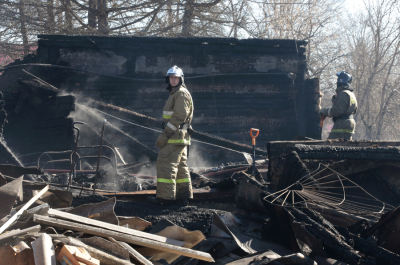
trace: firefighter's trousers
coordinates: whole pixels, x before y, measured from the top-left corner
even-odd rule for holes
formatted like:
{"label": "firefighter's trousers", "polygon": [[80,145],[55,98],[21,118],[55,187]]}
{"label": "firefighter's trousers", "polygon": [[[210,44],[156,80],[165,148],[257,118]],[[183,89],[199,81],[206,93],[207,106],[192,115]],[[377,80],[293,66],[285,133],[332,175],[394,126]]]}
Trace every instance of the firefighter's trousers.
{"label": "firefighter's trousers", "polygon": [[189,170],[187,164],[187,146],[183,145],[166,144],[165,147],[160,150],[157,160],[156,169],[157,167],[157,197],[166,200],[171,200],[193,198],[193,195],[191,181]]}
{"label": "firefighter's trousers", "polygon": [[334,125],[328,137],[328,139],[342,139],[351,140],[354,133],[356,124],[355,123],[354,119],[339,119],[334,122]]}

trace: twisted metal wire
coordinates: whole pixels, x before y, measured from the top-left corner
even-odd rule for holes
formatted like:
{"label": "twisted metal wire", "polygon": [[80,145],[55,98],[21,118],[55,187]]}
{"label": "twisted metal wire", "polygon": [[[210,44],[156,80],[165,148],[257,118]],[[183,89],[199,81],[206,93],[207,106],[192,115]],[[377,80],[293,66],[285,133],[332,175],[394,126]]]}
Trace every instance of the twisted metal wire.
{"label": "twisted metal wire", "polygon": [[353,181],[321,163],[316,170],[300,179],[286,188],[269,195],[264,198],[271,203],[279,206],[286,207],[306,208],[311,204],[351,214],[355,214],[374,217],[377,217],[386,212],[395,208],[394,207],[380,200],[369,193],[363,188]]}

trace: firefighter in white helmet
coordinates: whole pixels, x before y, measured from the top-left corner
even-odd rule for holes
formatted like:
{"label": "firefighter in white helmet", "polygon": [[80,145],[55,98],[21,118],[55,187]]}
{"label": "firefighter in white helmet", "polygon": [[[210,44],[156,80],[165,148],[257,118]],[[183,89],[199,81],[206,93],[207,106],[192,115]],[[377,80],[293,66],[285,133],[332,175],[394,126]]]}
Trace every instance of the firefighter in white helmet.
{"label": "firefighter in white helmet", "polygon": [[160,149],[156,164],[157,172],[157,193],[156,197],[148,197],[148,201],[152,203],[169,205],[178,202],[184,205],[188,205],[188,199],[193,198],[191,180],[189,170],[187,165],[188,149],[190,142],[190,136],[192,129],[190,125],[193,117],[193,103],[192,98],[184,83],[184,75],[182,70],[178,66],[174,66],[168,70],[166,77],[166,82],[168,85],[167,89],[170,95],[163,109],[163,117],[164,125],[163,131],[158,138],[155,145]]}

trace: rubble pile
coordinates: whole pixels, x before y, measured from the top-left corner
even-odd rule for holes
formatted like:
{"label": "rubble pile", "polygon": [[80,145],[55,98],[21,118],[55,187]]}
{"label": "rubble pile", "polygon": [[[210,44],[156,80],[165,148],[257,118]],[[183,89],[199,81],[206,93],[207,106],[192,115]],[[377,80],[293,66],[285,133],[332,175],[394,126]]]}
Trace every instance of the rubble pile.
{"label": "rubble pile", "polygon": [[[206,264],[210,263],[235,265],[244,264],[400,264],[400,250],[397,243],[399,230],[397,225],[400,214],[396,197],[376,197],[351,179],[333,170],[338,161],[313,158],[301,160],[301,150],[310,150],[303,146],[293,145],[291,150],[282,157],[284,165],[278,184],[273,191],[272,182],[265,182],[266,177],[256,171],[256,179],[252,174],[252,167],[233,166],[204,172],[200,175],[192,175],[193,183],[203,186],[194,192],[194,197],[189,206],[169,205],[171,206],[151,205],[144,200],[148,195],[155,194],[155,190],[146,190],[119,192],[103,190],[81,189],[77,187],[70,192],[42,183],[6,176],[0,190],[0,197],[2,201],[0,229],[0,264]],[[326,162],[318,169],[313,168],[320,161]],[[382,147],[375,147],[375,152],[382,153]],[[327,197],[326,189],[330,187],[331,197]],[[346,191],[339,195],[332,196],[341,189]],[[337,201],[344,193],[346,197],[341,202]],[[350,148],[335,148],[343,152]],[[384,148],[393,152],[396,147]],[[33,171],[26,168],[21,174]],[[257,165],[257,169],[263,169],[265,165]]]}

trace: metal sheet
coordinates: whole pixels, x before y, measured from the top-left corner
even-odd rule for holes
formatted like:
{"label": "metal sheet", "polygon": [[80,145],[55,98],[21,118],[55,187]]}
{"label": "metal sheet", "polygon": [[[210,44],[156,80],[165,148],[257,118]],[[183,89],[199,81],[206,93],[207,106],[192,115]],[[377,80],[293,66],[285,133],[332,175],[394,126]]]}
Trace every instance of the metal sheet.
{"label": "metal sheet", "polygon": [[[162,236],[169,238],[186,242],[182,247],[188,248],[192,248],[199,243],[205,239],[204,234],[200,231],[190,231],[184,228],[177,226],[169,226],[156,234]],[[179,254],[167,253],[159,253],[160,251],[148,248],[141,248],[136,250],[144,256],[152,256],[150,260],[154,261],[163,260],[167,261],[170,264],[180,256]]]}
{"label": "metal sheet", "polygon": [[53,244],[52,239],[49,235],[45,234],[43,234],[31,243],[34,255],[35,263],[37,265],[56,265],[55,251],[54,248]]}
{"label": "metal sheet", "polygon": [[25,250],[26,249],[31,249],[24,241],[19,238],[15,238],[10,242],[8,243],[13,249],[16,252],[14,253],[19,253]]}
{"label": "metal sheet", "polygon": [[0,206],[0,219],[10,214],[12,208],[17,198],[17,196],[21,202],[23,199],[23,190],[22,183],[23,177],[21,177],[4,185],[0,187],[0,199],[2,206],[1,208]]}
{"label": "metal sheet", "polygon": [[223,231],[215,225],[213,224],[211,224],[211,229],[210,236],[215,237],[228,238],[232,238],[231,236]]}
{"label": "metal sheet", "polygon": [[174,223],[167,219],[162,219],[161,221],[157,222],[155,226],[149,231],[149,233],[154,234],[156,234],[160,232],[166,228],[166,227],[173,226],[177,226]]}
{"label": "metal sheet", "polygon": [[117,217],[119,221],[119,225],[122,226],[141,231],[145,230],[148,226],[152,225],[152,223],[142,219],[138,217],[119,217],[121,216]]}
{"label": "metal sheet", "polygon": [[26,249],[20,253],[16,253],[12,247],[8,245],[4,245],[0,247],[0,265],[35,265],[34,257],[33,255],[33,251],[30,249]]}
{"label": "metal sheet", "polygon": [[70,207],[73,199],[72,191],[71,193],[70,191],[56,190],[53,189],[48,191],[39,199],[43,202],[46,203],[52,208],[65,208]]}
{"label": "metal sheet", "polygon": [[247,253],[252,254],[269,249],[281,255],[286,255],[294,253],[276,244],[270,242],[264,241],[245,235],[241,232],[235,219],[231,213],[225,214],[222,218],[215,213],[214,212],[213,220],[213,224],[227,234],[233,237],[236,242],[241,249]]}
{"label": "metal sheet", "polygon": [[119,221],[114,211],[114,207],[116,202],[116,198],[115,197],[106,201],[98,203],[89,204],[85,204],[77,207],[71,210],[67,211],[69,213],[79,215],[83,217],[105,222],[117,225],[119,225]]}
{"label": "metal sheet", "polygon": [[269,250],[262,253],[258,253],[250,256],[247,256],[238,260],[225,264],[228,265],[246,265],[250,264],[254,265],[261,264],[259,263],[265,264],[270,261],[274,260],[281,257],[281,256],[274,252],[270,250]]}

